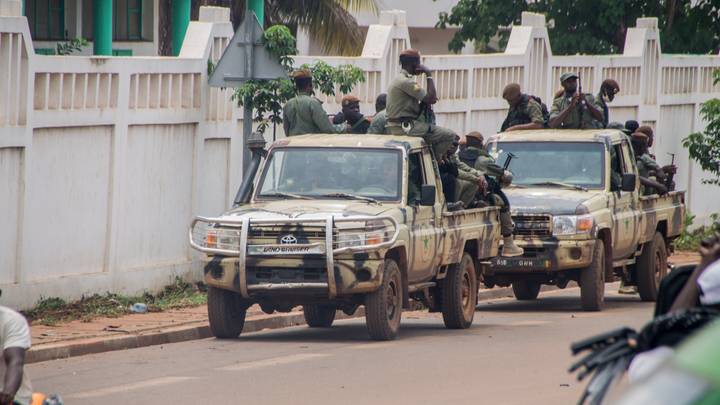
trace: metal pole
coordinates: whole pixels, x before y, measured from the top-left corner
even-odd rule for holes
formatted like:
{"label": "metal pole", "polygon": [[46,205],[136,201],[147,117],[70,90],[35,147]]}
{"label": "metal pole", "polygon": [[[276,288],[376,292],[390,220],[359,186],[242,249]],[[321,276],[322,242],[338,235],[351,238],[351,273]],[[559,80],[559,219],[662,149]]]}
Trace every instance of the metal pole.
{"label": "metal pole", "polygon": [[113,11],[112,0],[96,0],[93,4],[93,54],[95,55],[112,56],[112,43]]}
{"label": "metal pole", "polygon": [[179,55],[190,19],[191,4],[191,0],[172,0],[172,50],[173,56]]}

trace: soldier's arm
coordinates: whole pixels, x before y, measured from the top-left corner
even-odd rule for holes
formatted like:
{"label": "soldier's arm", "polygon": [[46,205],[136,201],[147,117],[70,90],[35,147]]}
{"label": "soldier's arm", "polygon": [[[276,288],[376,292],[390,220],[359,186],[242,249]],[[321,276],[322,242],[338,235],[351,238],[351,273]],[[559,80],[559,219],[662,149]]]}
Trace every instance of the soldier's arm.
{"label": "soldier's arm", "polygon": [[559,107],[562,99],[562,96],[555,99],[551,110],[549,119],[548,126],[552,128],[559,128],[572,109],[576,104],[575,97],[561,112]]}
{"label": "soldier's arm", "polygon": [[468,165],[461,160],[456,156],[455,156],[454,160],[455,160],[459,170],[462,172],[466,172],[470,174],[472,177],[477,178],[485,175],[483,174],[486,174],[482,171],[472,167]]}
{"label": "soldier's arm", "polygon": [[657,164],[658,163],[646,154],[641,156],[642,161],[648,169],[655,172],[656,177],[660,180],[664,180],[666,176],[663,169]]}
{"label": "soldier's arm", "polygon": [[527,112],[532,122],[525,124],[520,124],[512,126],[506,129],[506,131],[522,130],[526,130],[541,129],[544,127],[544,118],[542,114],[541,108],[539,104],[533,100],[529,100],[527,104]]}
{"label": "soldier's arm", "polygon": [[287,112],[287,103],[284,109],[283,107],[283,126],[284,132],[286,137],[290,135],[289,130],[290,126],[289,119]]}
{"label": "soldier's arm", "polygon": [[421,101],[427,104],[435,104],[438,100],[434,83],[432,76],[432,72],[429,68],[422,64],[420,64],[416,70],[420,72],[425,73],[426,79],[427,94],[423,97]]}
{"label": "soldier's arm", "polygon": [[331,124],[327,114],[323,108],[319,100],[313,100],[311,105],[311,109],[312,119],[315,124],[319,129],[321,133],[325,133],[329,134],[336,133],[342,133],[341,129]]}
{"label": "soldier's arm", "polygon": [[593,96],[588,94],[582,94],[586,102],[585,103],[587,109],[595,120],[603,122],[604,116],[602,109],[598,109]]}
{"label": "soldier's arm", "polygon": [[377,116],[371,121],[371,122],[367,132],[369,134],[384,134],[385,132],[384,128],[385,126],[384,122],[381,122],[381,117]]}
{"label": "soldier's arm", "polygon": [[667,189],[665,185],[659,182],[640,176],[639,179],[641,184],[646,187],[651,187],[658,191],[659,194],[662,195],[667,194]]}
{"label": "soldier's arm", "polygon": [[[434,86],[433,84],[432,89],[425,90],[412,79],[407,79],[400,83],[399,87],[404,93],[420,102],[425,102],[429,104],[434,104],[437,100],[434,95],[431,97],[429,91],[432,90],[434,93]],[[431,98],[434,98],[434,101],[430,102],[425,100]],[[432,83],[432,80],[428,80],[428,84]]]}

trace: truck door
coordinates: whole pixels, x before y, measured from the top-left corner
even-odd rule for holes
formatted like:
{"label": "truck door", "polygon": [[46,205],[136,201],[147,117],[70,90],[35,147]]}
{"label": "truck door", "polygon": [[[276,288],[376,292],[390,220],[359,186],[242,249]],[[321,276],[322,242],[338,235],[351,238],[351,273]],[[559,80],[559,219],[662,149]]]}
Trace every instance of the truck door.
{"label": "truck door", "polygon": [[435,180],[431,161],[423,157],[424,153],[420,151],[410,152],[408,159],[408,227],[410,231],[411,244],[409,253],[411,258],[408,276],[410,283],[431,279],[434,267],[437,238],[436,231],[436,206],[423,206],[419,205],[420,195],[420,190],[423,184],[435,184]]}
{"label": "truck door", "polygon": [[[628,257],[633,254],[638,231],[639,223],[636,213],[637,190],[632,192],[621,191],[619,188],[611,193],[611,207],[613,223],[613,259],[615,260]],[[624,139],[621,143],[612,145],[614,152],[611,157],[617,161],[612,162],[612,170],[618,170],[621,176],[627,173],[633,173],[634,169],[632,162],[632,156],[629,151],[627,143]]]}

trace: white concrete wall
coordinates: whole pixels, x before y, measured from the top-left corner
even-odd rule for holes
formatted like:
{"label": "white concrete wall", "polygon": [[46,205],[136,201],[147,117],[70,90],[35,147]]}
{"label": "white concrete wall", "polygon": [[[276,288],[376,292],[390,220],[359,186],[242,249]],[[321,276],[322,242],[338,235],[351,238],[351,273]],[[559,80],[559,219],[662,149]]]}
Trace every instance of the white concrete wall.
{"label": "white concrete wall", "polygon": [[[83,294],[108,291],[131,293],[163,287],[176,275],[199,278],[202,274],[186,241],[186,229],[194,214],[214,215],[228,208],[239,184],[242,164],[241,111],[229,101],[230,91],[207,87],[207,59],[217,62],[233,33],[226,9],[202,8],[199,22],[191,22],[179,57],[113,58],[42,56],[33,53],[26,19],[19,16],[18,1],[0,0],[0,173],[0,283],[3,304],[28,308],[42,296],[78,298]],[[508,108],[500,96],[505,83],[518,81],[526,91],[540,96],[549,103],[561,73],[570,69],[581,72],[585,91],[596,92],[603,77],[618,79],[622,92],[611,105],[611,120],[635,119],[654,126],[657,133],[655,151],[661,164],[670,162],[666,152],[677,153],[678,186],[688,190],[687,205],[702,221],[718,209],[719,188],[700,185],[701,170],[689,161],[680,139],[704,126],[697,113],[701,102],[720,95],[720,86],[711,85],[711,70],[720,67],[719,56],[678,56],[662,54],[654,21],[642,18],[629,32],[624,55],[553,57],[543,17],[526,13],[522,26],[514,27],[506,52],[487,55],[426,55],[424,60],[433,70],[441,101],[436,106],[438,121],[461,134],[475,129],[487,134],[496,132]],[[372,113],[374,100],[398,72],[398,54],[412,44],[403,12],[386,12],[368,30],[361,57],[322,57],[331,65],[351,63],[365,71],[366,81],[352,91],[362,100],[361,110]],[[323,97],[328,113],[339,111],[340,92],[334,97]],[[297,65],[317,60],[311,57],[299,56]]]}

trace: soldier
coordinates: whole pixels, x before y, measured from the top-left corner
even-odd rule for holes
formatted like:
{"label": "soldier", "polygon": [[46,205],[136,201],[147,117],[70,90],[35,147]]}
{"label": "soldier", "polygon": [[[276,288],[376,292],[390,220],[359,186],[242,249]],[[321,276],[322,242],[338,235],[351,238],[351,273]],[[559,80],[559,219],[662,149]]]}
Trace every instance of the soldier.
{"label": "soldier", "polygon": [[597,107],[601,110],[603,114],[603,118],[602,123],[604,128],[608,128],[609,118],[609,109],[606,103],[612,102],[615,96],[620,90],[618,83],[612,79],[605,79],[601,85],[600,91],[596,98]]}
{"label": "soldier", "polygon": [[637,131],[639,127],[639,123],[637,121],[633,120],[627,120],[625,123],[625,131],[627,135],[631,135]]}
{"label": "soldier", "polygon": [[512,83],[505,86],[503,93],[503,97],[508,103],[510,107],[506,118],[502,124],[501,128],[501,132],[517,130],[542,129],[546,123],[541,104],[531,97],[521,92],[520,84]]}
{"label": "soldier", "polygon": [[[430,69],[420,63],[420,54],[415,49],[408,49],[401,52],[399,59],[402,69],[399,75],[390,83],[387,94],[387,132],[396,135],[406,135],[422,137],[433,150],[435,159],[439,160],[443,156],[454,140],[456,134],[452,131],[435,125],[429,106],[437,102],[437,97],[435,87]],[[418,85],[415,81],[414,76],[419,74],[426,74],[427,91]],[[423,115],[423,105],[426,108]]]}
{"label": "soldier", "polygon": [[457,167],[458,171],[456,177],[454,198],[453,201],[461,201],[466,208],[473,208],[478,191],[486,191],[487,187],[487,183],[484,172],[471,167],[459,159],[456,153],[459,145],[460,137],[457,135],[451,146],[447,151],[446,158],[451,163]]}
{"label": "soldier", "polygon": [[338,131],[330,122],[327,115],[322,106],[322,102],[313,96],[312,73],[306,69],[294,72],[292,76],[296,87],[297,95],[286,103],[283,109],[283,125],[286,136],[292,136],[313,133],[337,133]]}
{"label": "soldier", "polygon": [[523,255],[524,250],[515,244],[513,236],[514,225],[510,212],[510,205],[509,201],[501,189],[501,185],[509,185],[512,179],[512,174],[496,163],[494,158],[484,149],[483,142],[483,136],[478,132],[472,132],[466,135],[466,147],[460,154],[460,160],[474,168],[484,173],[488,181],[488,202],[500,208],[501,235],[503,236],[504,244],[502,256],[508,257],[519,256]]}
{"label": "soldier", "polygon": [[595,107],[594,97],[589,94],[582,94],[578,90],[578,75],[574,73],[564,73],[560,79],[564,92],[561,96],[554,99],[550,114],[548,126],[552,128],[577,129],[600,128],[602,125],[603,117],[602,112]]}
{"label": "soldier", "polygon": [[[661,182],[665,180],[665,175],[662,169],[649,155],[647,152],[648,137],[643,133],[637,132],[631,136],[631,142],[635,155],[641,186],[641,193],[644,195],[650,195],[658,193],[662,195],[667,193],[667,189]],[[658,181],[652,180],[653,175]]]}
{"label": "soldier", "polygon": [[343,132],[353,134],[366,134],[370,125],[370,120],[361,114],[359,105],[360,101],[355,95],[346,95],[341,100],[342,111],[336,115],[336,119],[339,115],[340,119],[336,120],[338,124],[345,124],[341,126]]}
{"label": "soldier", "polygon": [[373,118],[367,132],[370,134],[386,134],[386,125],[387,121],[386,116],[386,102],[387,94],[382,92],[376,99],[375,106],[376,110],[376,114]]}

